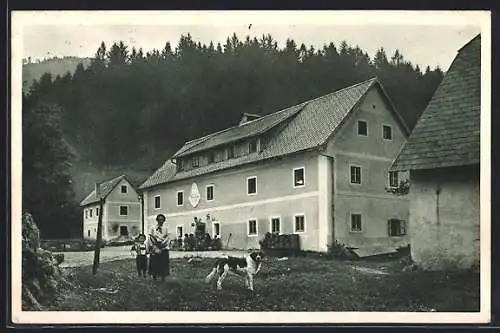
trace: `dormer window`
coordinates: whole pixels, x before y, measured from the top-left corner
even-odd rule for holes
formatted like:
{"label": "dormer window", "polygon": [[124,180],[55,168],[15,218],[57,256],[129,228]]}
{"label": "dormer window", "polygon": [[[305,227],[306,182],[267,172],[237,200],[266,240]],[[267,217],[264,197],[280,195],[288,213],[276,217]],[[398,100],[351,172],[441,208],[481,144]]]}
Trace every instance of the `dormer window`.
{"label": "dormer window", "polygon": [[179,172],[183,170],[183,161],[182,159],[178,159],[177,158],[176,163],[177,172]]}
{"label": "dormer window", "polygon": [[257,139],[254,139],[249,142],[249,153],[252,153],[257,152]]}
{"label": "dormer window", "polygon": [[192,167],[195,168],[199,167],[199,156],[193,156],[192,159]]}
{"label": "dormer window", "polygon": [[236,157],[235,156],[235,145],[232,145],[228,147],[227,153],[228,159]]}
{"label": "dormer window", "polygon": [[225,156],[225,151],[223,150],[218,150],[215,152],[215,156],[214,161],[217,162],[223,161]]}
{"label": "dormer window", "polygon": [[208,162],[209,164],[214,162],[214,154],[215,156],[214,152],[209,152],[208,155]]}

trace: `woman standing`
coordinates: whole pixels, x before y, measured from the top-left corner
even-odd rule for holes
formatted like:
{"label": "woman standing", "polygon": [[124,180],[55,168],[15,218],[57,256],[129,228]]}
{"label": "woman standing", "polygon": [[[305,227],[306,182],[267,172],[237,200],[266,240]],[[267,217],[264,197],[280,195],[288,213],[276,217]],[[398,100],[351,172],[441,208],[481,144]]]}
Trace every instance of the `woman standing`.
{"label": "woman standing", "polygon": [[165,280],[165,277],[169,275],[169,254],[168,243],[169,241],[167,228],[165,224],[166,218],[164,214],[158,214],[156,218],[156,225],[151,228],[150,233],[150,237],[153,244],[153,250],[151,251],[150,258],[149,273],[156,280],[157,277],[161,277],[162,280]]}

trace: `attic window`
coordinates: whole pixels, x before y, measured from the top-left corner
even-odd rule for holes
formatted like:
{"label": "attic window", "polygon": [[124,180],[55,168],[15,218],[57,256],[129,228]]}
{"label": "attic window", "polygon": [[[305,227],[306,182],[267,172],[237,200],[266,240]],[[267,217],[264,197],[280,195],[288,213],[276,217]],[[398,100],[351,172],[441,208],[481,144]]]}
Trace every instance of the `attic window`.
{"label": "attic window", "polygon": [[367,123],[368,122],[359,120],[357,124],[358,124],[357,129],[357,131],[358,135],[363,136],[367,136]]}
{"label": "attic window", "polygon": [[183,160],[181,159],[177,159],[176,162],[176,168],[178,172],[183,170]]}
{"label": "attic window", "polygon": [[235,147],[234,145],[230,145],[232,146],[228,147],[228,151],[227,153],[228,159],[236,157],[235,156]]}
{"label": "attic window", "polygon": [[192,167],[194,168],[199,167],[199,156],[193,156],[192,159]]}
{"label": "attic window", "polygon": [[388,140],[392,140],[392,127],[388,125],[383,125],[383,139]]}
{"label": "attic window", "polygon": [[214,155],[215,155],[214,157],[214,161],[217,162],[223,161],[225,157],[225,151],[223,150],[217,150]]}
{"label": "attic window", "polygon": [[209,164],[214,162],[214,154],[215,156],[214,152],[209,152],[208,155],[208,162]]}
{"label": "attic window", "polygon": [[254,139],[249,142],[249,153],[253,153],[257,151],[257,139]]}
{"label": "attic window", "polygon": [[121,188],[121,192],[122,194],[126,194],[127,192],[127,185],[122,185]]}

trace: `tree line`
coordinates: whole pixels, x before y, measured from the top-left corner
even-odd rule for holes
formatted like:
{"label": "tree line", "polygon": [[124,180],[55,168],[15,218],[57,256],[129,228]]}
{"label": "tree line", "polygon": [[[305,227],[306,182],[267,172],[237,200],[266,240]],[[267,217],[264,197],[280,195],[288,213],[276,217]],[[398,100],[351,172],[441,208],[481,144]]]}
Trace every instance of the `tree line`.
{"label": "tree line", "polygon": [[[174,48],[168,41],[161,50],[155,49],[147,52],[126,45],[122,40],[108,47],[103,41],[99,46],[89,66],[78,65],[75,72],[54,77],[47,73],[33,83],[29,92],[23,96],[23,120],[29,124],[40,121],[49,129],[33,133],[23,124],[24,152],[29,153],[40,150],[47,140],[61,140],[61,147],[70,142],[84,161],[92,166],[117,166],[157,168],[186,141],[235,125],[243,112],[267,114],[377,76],[410,128],[412,128],[444,75],[439,67],[422,69],[406,60],[398,50],[391,56],[381,47],[372,58],[358,46],[349,45],[346,41],[336,44],[332,42],[316,50],[313,46],[297,45],[293,39],[288,39],[281,49],[271,35],[240,39],[234,34],[223,43],[200,44],[188,34],[182,36]],[[65,168],[64,158],[70,156],[66,148],[56,148],[55,144],[53,154],[34,155],[42,169],[54,162],[57,168]],[[24,161],[23,172],[29,175],[46,175],[35,167],[28,167]],[[57,173],[50,177],[61,177],[63,183],[67,181],[65,172]],[[40,180],[27,177],[26,181],[35,182]],[[51,131],[59,133],[55,137]]]}

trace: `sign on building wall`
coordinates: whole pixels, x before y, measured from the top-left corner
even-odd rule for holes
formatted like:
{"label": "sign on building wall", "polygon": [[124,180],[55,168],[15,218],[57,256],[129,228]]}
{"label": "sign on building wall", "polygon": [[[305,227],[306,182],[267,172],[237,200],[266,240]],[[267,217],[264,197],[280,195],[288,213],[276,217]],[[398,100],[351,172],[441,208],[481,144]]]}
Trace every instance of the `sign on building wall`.
{"label": "sign on building wall", "polygon": [[188,199],[189,199],[190,204],[194,207],[195,207],[198,205],[201,196],[196,183],[193,183],[191,187],[191,192]]}

